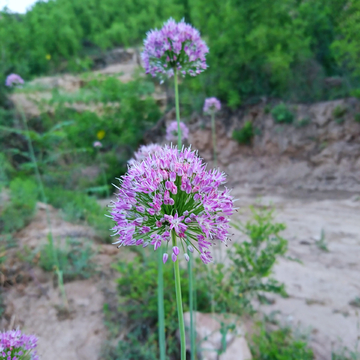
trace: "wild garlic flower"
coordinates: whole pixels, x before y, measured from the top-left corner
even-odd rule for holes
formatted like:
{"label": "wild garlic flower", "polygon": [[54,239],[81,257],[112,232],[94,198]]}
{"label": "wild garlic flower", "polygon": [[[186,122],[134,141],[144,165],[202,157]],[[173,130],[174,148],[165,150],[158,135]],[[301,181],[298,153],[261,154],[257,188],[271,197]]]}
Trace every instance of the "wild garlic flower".
{"label": "wild garlic flower", "polygon": [[93,147],[96,148],[101,148],[102,147],[102,143],[100,141],[96,141],[93,143]]}
{"label": "wild garlic flower", "polygon": [[149,155],[158,153],[159,151],[163,151],[163,147],[161,145],[155,144],[151,144],[147,145],[144,145],[140,146],[138,150],[134,154],[134,158],[129,160],[127,164],[132,165],[136,162],[140,162],[142,161],[149,156]]}
{"label": "wild garlic flower", "polygon": [[209,114],[214,113],[221,110],[221,105],[220,101],[217,98],[213,97],[210,98],[208,98],[205,100],[203,109],[204,113],[208,113]]}
{"label": "wild garlic flower", "polygon": [[177,24],[174,19],[170,18],[160,30],[151,30],[147,33],[147,37],[144,41],[144,49],[142,56],[146,72],[150,74],[154,77],[158,76],[162,81],[166,78],[171,78],[174,74],[174,69],[184,76],[188,74],[195,77],[207,68],[206,61],[206,55],[209,51],[207,46],[200,36],[200,32],[190,25],[185,23],[183,19]]}
{"label": "wild garlic flower", "polygon": [[[194,151],[189,148],[184,148],[180,151],[175,147],[164,146],[163,151],[150,155],[141,162],[135,162],[121,178],[116,201],[112,202],[111,218],[117,223],[113,228],[114,234],[119,239],[113,243],[119,246],[153,246],[154,250],[161,249],[164,263],[168,261],[169,253],[174,263],[182,250],[185,259],[189,260],[187,249],[192,252],[197,250],[202,261],[206,264],[212,261],[210,247],[217,242],[226,243],[229,231],[229,217],[234,212],[233,199],[228,188],[219,189],[220,185],[225,184],[226,175],[218,170],[206,170],[206,166]],[[177,246],[173,247],[170,240],[173,231],[178,239]]]}
{"label": "wild garlic flower", "polygon": [[0,358],[5,360],[6,359],[14,360],[15,359],[19,359],[38,360],[39,358],[36,354],[35,348],[37,347],[37,338],[33,335],[28,335],[22,334],[20,330],[11,330],[13,331],[0,332]]}
{"label": "wild garlic flower", "polygon": [[[178,128],[177,121],[172,121],[168,126],[166,130],[166,140],[169,141],[177,141],[178,133]],[[189,130],[187,126],[182,122],[180,122],[180,128],[182,140],[183,140],[187,139],[189,134]]]}
{"label": "wild garlic flower", "polygon": [[24,84],[24,80],[18,75],[13,73],[13,74],[8,75],[6,79],[5,84],[6,86],[11,87],[15,85],[20,85]]}

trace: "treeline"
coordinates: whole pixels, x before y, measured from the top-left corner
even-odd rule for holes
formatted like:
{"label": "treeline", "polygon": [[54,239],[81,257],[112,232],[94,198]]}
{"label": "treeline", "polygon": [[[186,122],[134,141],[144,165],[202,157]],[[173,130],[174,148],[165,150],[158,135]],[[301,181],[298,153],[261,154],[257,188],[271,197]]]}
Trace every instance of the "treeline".
{"label": "treeline", "polygon": [[25,15],[13,14],[5,10],[0,13],[0,69],[2,77],[11,72],[16,72],[27,78],[37,75],[65,71],[80,71],[91,67],[91,54],[115,47],[140,45],[147,31],[152,28],[161,26],[162,22],[171,16],[178,20],[184,18],[200,30],[210,49],[208,60],[209,69],[195,80],[188,83],[191,91],[198,91],[217,96],[233,106],[264,96],[274,96],[296,101],[314,101],[348,95],[357,86],[360,67],[360,0],[221,0],[51,0],[47,2],[38,1]]}

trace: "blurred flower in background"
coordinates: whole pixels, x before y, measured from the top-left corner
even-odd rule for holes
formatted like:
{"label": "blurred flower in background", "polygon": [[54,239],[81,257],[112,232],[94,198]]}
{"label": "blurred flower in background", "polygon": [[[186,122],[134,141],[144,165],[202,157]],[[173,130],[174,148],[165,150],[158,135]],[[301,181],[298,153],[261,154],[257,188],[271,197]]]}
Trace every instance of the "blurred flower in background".
{"label": "blurred flower in background", "polygon": [[13,74],[8,75],[6,79],[5,84],[6,86],[10,87],[18,85],[20,85],[24,84],[24,80],[18,75],[13,73]]}
{"label": "blurred flower in background", "polygon": [[102,140],[105,136],[105,134],[106,134],[104,130],[100,130],[97,132],[97,136],[98,140]]}
{"label": "blurred flower in background", "polygon": [[[178,128],[177,121],[172,121],[168,126],[166,130],[166,140],[169,141],[176,141],[178,137]],[[189,130],[187,126],[182,122],[180,122],[180,128],[182,137],[182,141],[183,140],[187,139],[189,134]]]}
{"label": "blurred flower in background", "polygon": [[156,154],[162,151],[163,151],[163,147],[161,145],[155,144],[150,144],[148,145],[144,145],[140,146],[138,150],[134,154],[134,158],[129,160],[128,165],[133,165],[136,161],[140,162],[146,159],[149,155]]}
{"label": "blurred flower in background", "polygon": [[101,148],[102,146],[101,142],[100,141],[96,141],[93,143],[93,147],[96,148]]}
{"label": "blurred flower in background", "polygon": [[204,103],[203,112],[209,114],[214,113],[221,110],[221,105],[220,100],[219,100],[215,97],[210,97],[212,98],[207,98]]}

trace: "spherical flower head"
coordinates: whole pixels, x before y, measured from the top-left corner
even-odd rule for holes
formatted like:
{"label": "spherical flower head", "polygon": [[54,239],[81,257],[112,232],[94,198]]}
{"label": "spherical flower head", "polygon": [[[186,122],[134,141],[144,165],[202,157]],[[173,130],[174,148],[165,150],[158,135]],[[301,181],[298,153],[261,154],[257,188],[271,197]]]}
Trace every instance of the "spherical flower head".
{"label": "spherical flower head", "polygon": [[0,359],[21,359],[25,358],[31,360],[39,360],[35,350],[34,350],[37,346],[37,338],[33,335],[28,335],[22,334],[20,330],[13,330],[9,331],[0,333]]}
{"label": "spherical flower head", "polygon": [[[229,230],[229,218],[232,214],[234,209],[232,196],[227,188],[219,188],[225,183],[226,175],[218,170],[206,170],[206,166],[193,150],[184,147],[180,152],[176,147],[165,146],[161,152],[150,155],[141,162],[135,162],[129,168],[127,173],[121,177],[116,201],[112,202],[111,218],[116,222],[112,230],[118,238],[114,244],[121,246],[153,246],[155,251],[159,249],[164,254],[163,258],[164,264],[170,256],[172,261],[177,261],[180,252],[186,253],[188,248],[191,252],[198,252],[202,261],[206,264],[212,261],[210,250],[211,246],[217,242],[226,243]],[[178,243],[173,246],[170,238],[175,235]]]}
{"label": "spherical flower head", "polygon": [[147,145],[143,145],[139,147],[138,152],[137,150],[134,154],[134,158],[129,160],[127,164],[131,165],[135,162],[140,162],[142,161],[150,155],[153,154],[155,154],[163,150],[162,146],[157,144],[151,144]]}
{"label": "spherical flower head", "polygon": [[96,148],[101,148],[102,147],[102,143],[100,141],[96,141],[93,143],[93,147]]}
{"label": "spherical flower head", "polygon": [[162,81],[174,75],[174,71],[178,71],[183,77],[187,74],[194,76],[198,75],[207,68],[206,61],[206,55],[209,51],[207,46],[200,36],[200,32],[190,25],[185,23],[183,19],[177,24],[174,19],[170,18],[160,30],[155,29],[148,32],[144,44],[144,49],[142,56],[146,72],[154,77],[158,76]]}
{"label": "spherical flower head", "polygon": [[13,73],[13,74],[8,75],[6,79],[5,84],[6,86],[11,87],[24,84],[24,80],[18,75]]}
{"label": "spherical flower head", "polygon": [[[177,121],[172,121],[168,126],[166,130],[166,140],[169,141],[177,141],[178,135],[178,128]],[[189,132],[189,130],[187,126],[182,122],[180,122],[180,126],[182,141],[188,138]]]}
{"label": "spherical flower head", "polygon": [[203,109],[204,113],[208,113],[209,114],[214,113],[221,110],[221,105],[220,101],[217,98],[213,97],[210,98],[208,98],[205,100]]}

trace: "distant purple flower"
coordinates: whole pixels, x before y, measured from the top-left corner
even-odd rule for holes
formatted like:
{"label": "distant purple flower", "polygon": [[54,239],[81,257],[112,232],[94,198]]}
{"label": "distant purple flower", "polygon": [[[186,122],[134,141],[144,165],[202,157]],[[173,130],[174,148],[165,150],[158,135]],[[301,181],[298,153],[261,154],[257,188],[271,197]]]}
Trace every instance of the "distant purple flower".
{"label": "distant purple flower", "polygon": [[93,143],[93,147],[96,148],[101,148],[102,147],[102,143],[100,141],[96,141]]}
{"label": "distant purple flower", "polygon": [[148,32],[144,44],[144,49],[142,56],[146,72],[150,74],[154,77],[158,75],[161,79],[168,78],[174,75],[174,70],[178,70],[184,77],[187,74],[194,76],[198,75],[207,68],[206,61],[206,54],[209,50],[205,42],[201,39],[199,31],[194,28],[190,25],[185,23],[183,19],[180,23],[176,23],[174,19],[170,18],[160,30],[155,29]]}
{"label": "distant purple flower", "polygon": [[203,111],[206,113],[210,113],[220,111],[221,107],[221,103],[220,102],[217,98],[213,97],[206,99],[204,104]]}
{"label": "distant purple flower", "polygon": [[7,76],[5,83],[6,86],[11,87],[15,85],[20,85],[24,84],[24,81],[19,75],[15,74],[11,74]]}
{"label": "distant purple flower", "polygon": [[0,333],[0,358],[13,360],[14,359],[20,359],[39,360],[39,358],[36,354],[35,348],[37,347],[37,338],[33,335],[28,335],[22,334],[20,330],[14,330]]}
{"label": "distant purple flower", "polygon": [[[177,140],[178,132],[178,128],[177,121],[172,121],[168,126],[166,130],[166,140],[169,141],[175,141]],[[187,139],[189,134],[189,130],[187,126],[182,122],[180,122],[180,128],[182,137],[182,141],[183,140]]]}
{"label": "distant purple flower", "polygon": [[[228,189],[219,189],[220,185],[225,184],[226,175],[218,170],[206,170],[206,166],[191,148],[184,148],[180,151],[174,147],[165,146],[161,151],[150,155],[141,162],[135,162],[129,167],[128,171],[120,180],[120,185],[116,201],[112,202],[111,216],[116,224],[112,229],[118,238],[114,244],[121,246],[144,246],[153,245],[155,250],[162,248],[164,264],[168,259],[168,250],[172,248],[171,260],[176,261],[181,250],[197,251],[205,264],[211,262],[212,258],[209,250],[214,243],[219,241],[226,243],[229,230],[229,216],[234,212],[233,199]],[[170,241],[172,233],[176,234],[178,241],[177,246],[172,246]]]}
{"label": "distant purple flower", "polygon": [[147,145],[141,145],[137,152],[134,153],[134,158],[128,161],[129,165],[131,165],[136,161],[140,162],[142,161],[149,156],[149,155],[158,153],[159,151],[163,151],[163,149],[160,145],[156,144],[151,144]]}

